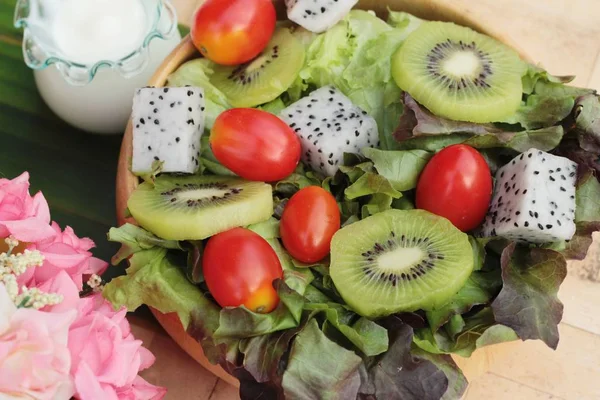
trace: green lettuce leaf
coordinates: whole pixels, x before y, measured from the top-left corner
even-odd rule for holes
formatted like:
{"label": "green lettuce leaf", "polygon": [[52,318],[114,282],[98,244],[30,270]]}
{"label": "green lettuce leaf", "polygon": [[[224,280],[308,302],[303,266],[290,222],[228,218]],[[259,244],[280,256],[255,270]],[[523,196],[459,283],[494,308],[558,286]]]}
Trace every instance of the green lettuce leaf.
{"label": "green lettuce leaf", "polygon": [[588,94],[577,99],[574,112],[575,126],[575,130],[578,138],[579,146],[582,150],[592,153],[596,161],[600,153],[600,101],[597,95]]}
{"label": "green lettuce leaf", "polygon": [[364,174],[345,190],[345,195],[350,200],[365,196],[376,194],[384,194],[394,198],[401,198],[403,194],[396,190],[386,178],[376,173],[369,172]]}
{"label": "green lettuce leaf", "polygon": [[321,300],[326,302],[315,302],[315,292],[318,289],[310,289],[310,295],[313,301],[305,305],[305,310],[323,313],[327,323],[340,332],[346,339],[366,356],[376,356],[388,350],[388,334],[387,330],[373,321],[363,317],[359,317],[354,313],[348,310],[342,305],[328,301],[327,297],[319,291]]}
{"label": "green lettuce leaf", "polygon": [[284,392],[286,398],[301,399],[336,399],[343,400],[356,398],[361,381],[358,369],[363,360],[354,353],[340,346],[325,336],[315,319],[311,319],[306,326],[297,336],[292,346],[286,369],[283,375],[282,384]]}
{"label": "green lettuce leaf", "polygon": [[140,227],[130,224],[126,224],[118,228],[111,228],[107,236],[108,240],[114,242],[121,243],[121,248],[111,260],[112,264],[115,266],[135,253],[140,251],[157,247],[168,249],[182,250],[181,244],[177,241],[167,240],[160,238]]}
{"label": "green lettuce leaf", "polygon": [[387,179],[394,189],[398,191],[403,191],[415,189],[419,175],[431,157],[431,153],[422,150],[400,151],[384,151],[372,148],[363,148],[362,153],[373,162],[375,168],[380,175]]}
{"label": "green lettuce leaf", "polygon": [[272,101],[256,108],[270,113],[278,116],[287,106],[284,102],[279,96],[278,98]]}
{"label": "green lettuce leaf", "polygon": [[389,195],[381,193],[377,193],[372,195],[368,202],[362,206],[361,211],[361,218],[364,219],[372,215],[391,209],[394,198]]}
{"label": "green lettuce leaf", "polygon": [[217,116],[228,109],[232,108],[226,96],[209,81],[214,71],[215,65],[210,60],[203,58],[198,58],[187,62],[181,66],[172,74],[168,78],[167,85],[170,86],[180,87],[188,85],[204,88],[205,110],[206,121],[205,125],[207,129],[212,129]]}
{"label": "green lettuce leaf", "polygon": [[401,12],[393,11],[388,9],[389,12],[387,22],[391,27],[402,29],[404,35],[408,36],[411,33],[422,24],[424,20],[406,12]]}
{"label": "green lettuce leaf", "polygon": [[455,144],[463,143],[479,149],[500,148],[506,148],[521,152],[525,151],[533,147],[546,151],[550,151],[559,145],[564,133],[563,126],[552,126],[535,130],[527,130],[515,132],[507,131],[490,124],[479,124],[449,120],[435,116],[416,102],[406,93],[404,99],[405,108],[398,127],[393,135],[399,142],[398,147],[405,150],[416,149],[431,151],[438,151],[445,147]]}
{"label": "green lettuce leaf", "polygon": [[511,124],[518,124],[528,130],[538,129],[552,126],[566,119],[574,108],[576,98],[596,92],[593,90],[564,85],[574,79],[573,75],[564,77],[552,76],[543,69],[534,65],[529,65],[527,71],[522,78],[523,88],[526,98],[515,114],[503,122]]}
{"label": "green lettuce leaf", "polygon": [[570,96],[556,97],[552,95],[547,95],[531,94],[527,99],[525,103],[518,109],[517,113],[503,122],[511,124],[519,124],[526,129],[537,129],[552,126],[566,118],[571,112],[575,103],[574,98]]}
{"label": "green lettuce leaf", "polygon": [[444,305],[426,313],[427,319],[432,330],[435,331],[447,322],[454,315],[463,314],[469,311],[476,305],[486,304],[498,294],[502,285],[502,281],[499,270],[492,271],[474,271],[461,290],[455,295]]}
{"label": "green lettuce leaf", "polygon": [[274,191],[279,195],[289,198],[299,190],[309,186],[321,186],[322,182],[313,172],[304,167],[302,163],[300,163],[292,174],[284,179],[279,181],[275,184]]}
{"label": "green lettuce leaf", "polygon": [[103,296],[112,303],[115,308],[125,306],[128,311],[133,311],[143,304],[158,310],[162,313],[177,313],[184,327],[188,326],[190,319],[190,313],[198,307],[214,307],[213,303],[204,296],[200,290],[189,282],[179,267],[167,258],[167,249],[155,247],[151,249],[139,251],[132,255],[130,259],[130,266],[127,270],[127,275],[118,277],[114,279],[106,285],[103,291]]}
{"label": "green lettuce leaf", "polygon": [[223,338],[230,339],[232,338],[239,339],[268,334],[274,332],[296,327],[300,323],[304,302],[303,297],[297,292],[289,287],[285,283],[285,270],[284,272],[284,281],[278,280],[274,284],[278,294],[280,301],[275,310],[267,314],[253,312],[244,307],[226,307],[221,310],[218,329],[214,333],[214,337],[218,339]]}
{"label": "green lettuce leaf", "polygon": [[549,249],[516,247],[516,243],[512,243],[504,249],[501,257],[503,286],[501,292],[492,304],[493,313],[497,322],[513,329],[522,340],[533,339],[541,339],[551,348],[556,349],[559,338],[558,325],[562,318],[563,306],[557,296],[560,285],[566,276],[566,261],[560,253]]}
{"label": "green lettuce leaf", "polygon": [[455,315],[455,320],[461,323],[455,323],[455,329],[447,329],[433,332],[428,328],[423,328],[416,331],[413,339],[415,344],[423,350],[433,354],[457,354],[463,357],[470,357],[474,351],[485,346],[505,342],[517,340],[519,338],[512,329],[506,326],[498,324],[490,307],[486,307],[473,315],[463,318],[459,315]]}
{"label": "green lettuce leaf", "polygon": [[216,158],[213,153],[209,143],[209,134],[204,134],[201,139],[201,154],[200,161],[203,168],[207,170],[213,174],[221,176],[238,176],[220,163]]}

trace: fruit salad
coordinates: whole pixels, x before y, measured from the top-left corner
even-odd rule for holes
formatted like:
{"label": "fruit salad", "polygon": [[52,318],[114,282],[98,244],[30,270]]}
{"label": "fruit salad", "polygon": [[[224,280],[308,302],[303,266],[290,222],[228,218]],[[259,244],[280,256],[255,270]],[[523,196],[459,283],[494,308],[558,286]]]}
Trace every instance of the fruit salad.
{"label": "fruit salad", "polygon": [[[197,13],[191,39],[204,56],[188,61],[170,75],[165,88],[139,88],[134,104],[132,172],[143,180],[126,204],[138,225],[127,224],[110,230],[109,239],[123,244],[113,263],[129,259],[127,274],[111,281],[103,293],[115,304],[134,310],[143,303],[164,313],[177,313],[187,332],[201,344],[207,357],[240,380],[242,399],[460,399],[468,382],[450,355],[470,356],[478,348],[507,341],[537,339],[556,349],[563,307],[556,294],[566,274],[566,259],[583,259],[600,224],[598,171],[600,151],[600,104],[594,91],[567,85],[573,77],[558,77],[521,59],[512,49],[481,33],[447,22],[425,21],[406,13],[390,11],[385,20],[371,12],[352,9],[357,1],[303,0],[287,1],[289,20],[276,22],[269,1],[232,0],[227,14],[216,0],[208,0]],[[273,28],[267,41],[251,21]],[[244,27],[234,38],[231,26]],[[217,43],[229,44],[227,55]]]}

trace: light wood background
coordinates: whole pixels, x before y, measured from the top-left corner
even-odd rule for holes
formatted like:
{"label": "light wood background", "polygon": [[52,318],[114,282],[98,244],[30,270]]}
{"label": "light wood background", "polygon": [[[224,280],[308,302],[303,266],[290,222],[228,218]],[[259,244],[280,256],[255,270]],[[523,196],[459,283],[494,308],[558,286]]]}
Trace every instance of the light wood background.
{"label": "light wood background", "polygon": [[[545,399],[600,400],[600,241],[590,251],[585,262],[570,262],[568,276],[558,295],[565,305],[564,317],[560,327],[561,339],[557,352],[550,350],[541,342],[528,341],[503,354],[491,367],[489,372],[471,383],[466,396],[467,400],[540,400]],[[578,75],[573,84],[600,89],[600,0],[452,0],[474,17],[510,35],[533,58],[554,74]],[[236,390],[207,372],[186,354],[165,334],[157,323],[150,319],[132,318],[134,332],[157,357],[156,365],[143,374],[150,382],[168,387],[167,400],[234,400],[239,398]],[[180,22],[187,24],[198,0],[172,0],[178,10]]]}

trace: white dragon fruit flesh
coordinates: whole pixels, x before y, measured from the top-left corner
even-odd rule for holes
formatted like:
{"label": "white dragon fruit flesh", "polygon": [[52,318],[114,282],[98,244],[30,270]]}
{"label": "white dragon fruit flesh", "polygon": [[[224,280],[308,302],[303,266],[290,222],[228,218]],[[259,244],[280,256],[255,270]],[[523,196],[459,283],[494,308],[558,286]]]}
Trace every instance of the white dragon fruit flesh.
{"label": "white dragon fruit flesh", "polygon": [[287,12],[288,19],[294,22],[308,30],[317,33],[322,33],[336,24],[344,18],[358,2],[358,0],[286,0]]}
{"label": "white dragon fruit flesh", "polygon": [[154,161],[160,161],[164,162],[162,172],[183,173],[195,173],[199,167],[200,141],[204,131],[205,117],[204,111],[205,107],[204,92],[202,88],[189,87],[180,87],[156,88],[151,87],[141,88],[137,90],[134,96],[132,115],[133,133],[133,145],[132,172],[138,174],[150,172]]}
{"label": "white dragon fruit flesh", "polygon": [[326,86],[317,90],[281,111],[280,116],[295,132],[301,140],[302,146],[302,161],[314,170],[322,173],[327,176],[333,176],[343,163],[343,153],[359,153],[363,147],[374,147],[379,144],[377,122],[364,111],[355,105],[343,94],[332,86]]}
{"label": "white dragon fruit flesh", "polygon": [[536,149],[531,149],[515,158],[497,171],[495,188],[491,206],[482,228],[483,236],[490,237],[498,236],[517,241],[533,243],[545,243],[572,239],[576,229],[574,220],[576,203],[575,190],[577,164],[567,158],[555,156]]}

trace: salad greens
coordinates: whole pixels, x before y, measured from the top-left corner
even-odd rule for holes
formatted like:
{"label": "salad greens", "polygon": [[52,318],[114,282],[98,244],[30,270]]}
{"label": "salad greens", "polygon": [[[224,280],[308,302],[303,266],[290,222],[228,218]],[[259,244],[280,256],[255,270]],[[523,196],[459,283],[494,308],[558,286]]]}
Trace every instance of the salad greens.
{"label": "salad greens", "polygon": [[[109,240],[123,244],[113,263],[131,257],[127,275],[113,279],[103,293],[116,306],[124,305],[131,311],[145,303],[163,313],[177,313],[186,331],[201,344],[207,357],[241,380],[240,395],[245,399],[269,398],[338,399],[458,399],[466,389],[467,381],[449,354],[468,356],[478,348],[507,341],[537,339],[556,349],[563,307],[556,294],[566,275],[566,258],[584,259],[594,231],[600,230],[600,185],[596,175],[600,170],[600,103],[591,90],[565,86],[573,77],[554,77],[538,66],[529,65],[523,77],[523,102],[514,116],[500,123],[482,124],[454,121],[436,116],[399,89],[390,74],[391,55],[422,21],[410,14],[391,12],[387,23],[368,12],[354,10],[337,25],[318,36],[299,28],[294,31],[307,48],[306,61],[295,83],[277,99],[258,108],[275,114],[308,92],[326,85],[334,85],[375,119],[379,125],[380,149],[365,148],[360,154],[345,154],[344,164],[334,176],[325,178],[300,165],[291,176],[274,184],[275,216],[267,221],[247,227],[265,238],[278,254],[285,276],[274,283],[281,301],[271,314],[257,314],[243,307],[221,308],[214,303],[203,279],[201,266],[203,242],[178,242],[163,240],[144,230],[128,224],[110,231]],[[476,268],[462,289],[444,305],[428,312],[404,313],[374,320],[357,315],[342,301],[329,275],[327,259],[316,265],[303,265],[288,254],[279,241],[279,218],[286,201],[302,187],[320,185],[337,199],[344,226],[388,209],[414,209],[414,190],[421,172],[433,154],[448,145],[465,143],[481,151],[493,172],[521,152],[533,147],[569,158],[579,163],[576,216],[577,232],[571,241],[530,247],[496,238],[470,238]],[[208,129],[219,113],[231,107],[225,95],[210,83],[213,66],[209,60],[199,59],[184,64],[168,79],[171,86],[193,85],[205,88]],[[205,141],[201,155],[202,173],[225,175],[233,174],[218,162]]]}

